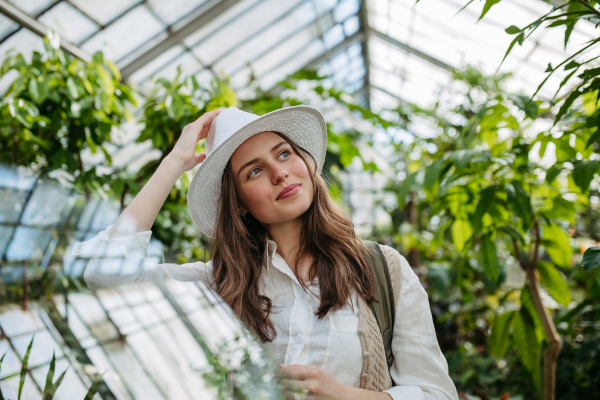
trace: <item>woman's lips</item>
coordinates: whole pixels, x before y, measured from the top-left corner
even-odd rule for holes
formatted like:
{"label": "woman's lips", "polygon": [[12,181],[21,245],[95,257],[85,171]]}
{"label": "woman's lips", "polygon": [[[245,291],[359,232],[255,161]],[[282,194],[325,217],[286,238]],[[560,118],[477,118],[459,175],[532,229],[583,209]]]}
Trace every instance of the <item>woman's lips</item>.
{"label": "woman's lips", "polygon": [[277,200],[285,199],[286,198],[292,196],[298,192],[299,190],[299,184],[292,184],[282,190],[282,191],[278,197]]}

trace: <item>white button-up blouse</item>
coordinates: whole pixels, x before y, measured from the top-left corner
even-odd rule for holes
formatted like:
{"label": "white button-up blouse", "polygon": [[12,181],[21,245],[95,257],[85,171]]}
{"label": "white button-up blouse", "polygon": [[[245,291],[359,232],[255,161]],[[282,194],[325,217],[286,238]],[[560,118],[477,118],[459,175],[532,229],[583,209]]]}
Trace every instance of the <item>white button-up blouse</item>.
{"label": "white button-up blouse", "polygon": [[[362,364],[361,344],[357,330],[359,320],[357,295],[353,292],[351,306],[329,313],[320,320],[314,315],[319,305],[319,285],[315,284],[309,286],[311,293],[306,293],[285,260],[276,251],[276,242],[268,240],[265,252],[265,269],[260,282],[260,291],[272,300],[273,310],[270,316],[276,331],[276,337],[272,342],[263,344],[264,349],[276,363],[287,365],[297,364],[317,366],[342,384],[359,387]],[[448,366],[437,341],[427,295],[409,264],[397,251],[382,245],[386,259],[391,254],[395,260],[387,259],[388,263],[399,261],[401,266],[401,287],[396,312],[392,344],[394,359],[390,372],[396,386],[385,391],[395,400],[449,400],[458,398],[454,384],[448,374]],[[180,281],[202,281],[210,285],[212,261],[181,264],[160,264],[145,262],[136,272],[103,273],[95,262],[84,271],[84,279],[91,289],[112,287],[128,283],[150,281],[157,282],[167,277]],[[126,257],[143,258],[150,241],[151,231],[138,232],[121,238],[108,238],[109,227],[87,242],[76,242],[71,253],[86,257],[93,257],[98,249],[97,245],[103,242],[119,247]]]}

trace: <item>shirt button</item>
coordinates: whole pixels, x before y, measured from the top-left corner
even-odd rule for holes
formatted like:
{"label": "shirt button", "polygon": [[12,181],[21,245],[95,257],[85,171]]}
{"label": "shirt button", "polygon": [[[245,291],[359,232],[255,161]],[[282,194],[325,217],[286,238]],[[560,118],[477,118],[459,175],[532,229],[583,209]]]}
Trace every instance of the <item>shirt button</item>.
{"label": "shirt button", "polygon": [[299,343],[301,343],[303,340],[303,336],[300,334],[299,333],[296,337],[296,341]]}

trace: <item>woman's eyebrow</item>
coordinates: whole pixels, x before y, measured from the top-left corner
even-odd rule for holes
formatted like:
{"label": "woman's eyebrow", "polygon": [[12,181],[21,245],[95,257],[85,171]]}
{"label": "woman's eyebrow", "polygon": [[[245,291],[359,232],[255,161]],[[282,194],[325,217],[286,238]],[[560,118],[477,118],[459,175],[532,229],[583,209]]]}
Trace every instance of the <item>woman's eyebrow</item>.
{"label": "woman's eyebrow", "polygon": [[[239,176],[242,171],[243,170],[250,165],[258,161],[259,160],[258,158],[254,158],[242,166],[238,171],[237,175]],[[285,141],[281,141],[273,147],[271,148],[270,152],[274,152],[275,151],[281,146],[288,143]]]}

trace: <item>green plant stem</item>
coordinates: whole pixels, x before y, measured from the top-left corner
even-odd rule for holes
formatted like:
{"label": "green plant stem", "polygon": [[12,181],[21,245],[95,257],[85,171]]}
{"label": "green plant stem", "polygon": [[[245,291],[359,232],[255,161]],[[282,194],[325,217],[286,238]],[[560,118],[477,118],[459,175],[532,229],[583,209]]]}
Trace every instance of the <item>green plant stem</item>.
{"label": "green plant stem", "polygon": [[597,16],[600,17],[600,12],[597,10],[592,6],[588,3],[586,1],[578,0],[578,3],[582,4],[583,6],[587,8],[593,13]]}

